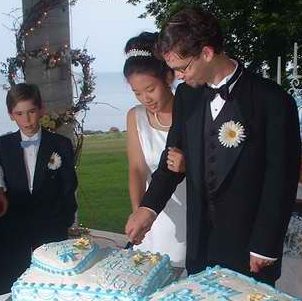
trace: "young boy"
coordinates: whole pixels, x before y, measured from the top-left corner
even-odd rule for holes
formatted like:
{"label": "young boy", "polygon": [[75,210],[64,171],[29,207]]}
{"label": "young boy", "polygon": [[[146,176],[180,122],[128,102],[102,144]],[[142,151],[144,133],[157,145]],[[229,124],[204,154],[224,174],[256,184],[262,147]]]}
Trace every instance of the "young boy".
{"label": "young boy", "polygon": [[67,231],[74,221],[74,215],[77,208],[75,197],[75,192],[77,185],[77,180],[74,167],[74,159],[72,146],[69,139],[42,129],[39,124],[39,120],[43,113],[42,101],[39,90],[34,84],[18,84],[11,88],[7,95],[6,102],[9,115],[16,123],[19,128],[17,132],[0,137],[0,164],[3,170],[9,205],[6,215],[0,219],[0,294],[9,291],[12,284],[16,279],[30,264],[31,250],[44,243],[62,240],[67,238]]}

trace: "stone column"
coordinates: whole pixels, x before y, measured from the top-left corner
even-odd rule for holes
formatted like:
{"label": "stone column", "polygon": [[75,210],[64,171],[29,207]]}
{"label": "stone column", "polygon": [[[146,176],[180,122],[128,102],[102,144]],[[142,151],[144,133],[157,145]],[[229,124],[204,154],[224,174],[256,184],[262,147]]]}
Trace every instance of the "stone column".
{"label": "stone column", "polygon": [[[25,64],[26,82],[37,84],[41,91],[42,97],[46,106],[47,112],[63,113],[67,109],[71,107],[73,99],[73,95],[71,79],[71,61],[69,55],[61,61],[59,66],[47,69],[45,64],[39,59],[35,58],[27,59]],[[39,22],[39,26],[33,27],[25,37],[25,51],[28,52],[37,50],[43,47],[47,48],[50,54],[69,46],[70,42],[69,9],[68,0],[64,0],[53,9],[49,10]],[[22,0],[24,20],[31,15],[32,9],[40,0]],[[67,124],[58,129],[58,132],[70,138],[73,138],[73,124]]]}

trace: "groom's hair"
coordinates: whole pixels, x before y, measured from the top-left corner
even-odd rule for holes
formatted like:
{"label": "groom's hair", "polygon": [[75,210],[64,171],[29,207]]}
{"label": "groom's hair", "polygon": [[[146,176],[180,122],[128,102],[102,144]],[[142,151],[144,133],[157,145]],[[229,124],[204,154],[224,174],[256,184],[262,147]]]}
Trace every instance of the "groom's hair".
{"label": "groom's hair", "polygon": [[6,103],[8,112],[11,113],[14,108],[19,102],[24,101],[30,100],[33,104],[34,105],[40,109],[42,108],[42,100],[40,92],[38,86],[37,86],[33,84],[20,83],[11,87],[11,88],[8,92],[6,98]]}
{"label": "groom's hair", "polygon": [[223,50],[223,37],[221,28],[217,19],[211,14],[202,10],[197,7],[194,8],[190,7],[182,10],[171,16],[163,28],[159,35],[159,40],[157,46],[158,53],[163,55],[173,50],[175,52],[181,57],[185,58],[191,56],[197,56],[201,53],[203,46],[209,46],[213,48],[215,53],[220,54]]}

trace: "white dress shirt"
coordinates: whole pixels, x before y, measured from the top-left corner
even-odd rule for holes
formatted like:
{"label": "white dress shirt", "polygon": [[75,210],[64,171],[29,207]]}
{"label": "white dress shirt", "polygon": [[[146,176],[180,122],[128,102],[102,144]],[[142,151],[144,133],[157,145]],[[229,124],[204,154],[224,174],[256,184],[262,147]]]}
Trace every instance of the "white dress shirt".
{"label": "white dress shirt", "polygon": [[[33,184],[35,169],[37,157],[38,152],[40,143],[37,145],[31,145],[23,149],[25,166],[26,168],[28,182],[28,186],[31,193],[33,189]],[[39,129],[39,131],[34,135],[30,137],[26,136],[21,130],[21,135],[22,141],[30,141],[41,140],[41,129]]]}
{"label": "white dress shirt", "polygon": [[[213,120],[215,120],[217,116],[218,116],[224,105],[226,101],[219,95],[221,94],[216,94],[215,98],[212,100],[210,104],[211,112]],[[229,79],[233,76],[236,71],[238,67],[238,63],[236,61],[232,61],[236,64],[236,66],[233,72],[222,79],[223,80],[216,85],[213,84],[209,85],[212,88],[219,88],[223,85],[226,84]],[[229,92],[230,94],[234,86],[240,77],[242,75],[240,74],[238,78],[235,82],[230,85],[229,90]]]}

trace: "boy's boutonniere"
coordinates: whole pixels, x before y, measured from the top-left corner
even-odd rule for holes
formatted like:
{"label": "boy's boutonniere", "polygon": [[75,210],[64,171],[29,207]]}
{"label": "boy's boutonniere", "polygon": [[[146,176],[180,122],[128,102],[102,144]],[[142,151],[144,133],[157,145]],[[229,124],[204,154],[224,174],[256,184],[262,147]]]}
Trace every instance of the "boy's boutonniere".
{"label": "boy's boutonniere", "polygon": [[62,160],[60,155],[58,153],[54,152],[53,152],[48,163],[48,168],[51,170],[56,170],[60,168],[62,164]]}
{"label": "boy's boutonniere", "polygon": [[245,130],[243,126],[239,122],[235,122],[231,120],[231,121],[223,123],[219,130],[218,139],[221,144],[225,147],[229,148],[234,147],[238,147],[239,144],[245,139],[246,135],[244,134]]}

